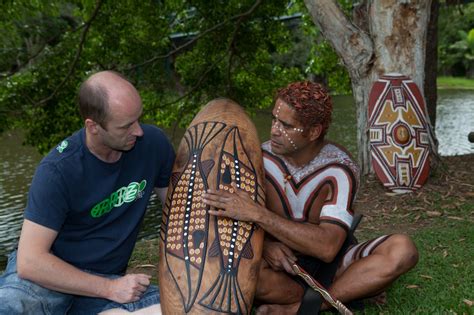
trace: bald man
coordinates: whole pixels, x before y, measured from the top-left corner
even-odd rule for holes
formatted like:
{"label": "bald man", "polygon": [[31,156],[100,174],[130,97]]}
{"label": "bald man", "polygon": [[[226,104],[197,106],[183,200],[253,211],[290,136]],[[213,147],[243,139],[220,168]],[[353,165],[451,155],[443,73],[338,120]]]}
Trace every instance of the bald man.
{"label": "bald man", "polygon": [[142,309],[147,309],[159,303],[158,287],[150,285],[149,275],[141,274],[124,274],[134,247],[147,204],[154,189],[160,199],[164,200],[175,155],[172,146],[166,136],[158,127],[139,123],[143,110],[140,96],[132,84],[119,74],[111,71],[104,71],[92,75],[81,85],[78,98],[79,109],[84,123],[84,127],[57,145],[39,164],[30,187],[18,249],[11,254],[5,272],[0,279],[0,314],[95,314],[112,309],[120,309],[133,312]]}

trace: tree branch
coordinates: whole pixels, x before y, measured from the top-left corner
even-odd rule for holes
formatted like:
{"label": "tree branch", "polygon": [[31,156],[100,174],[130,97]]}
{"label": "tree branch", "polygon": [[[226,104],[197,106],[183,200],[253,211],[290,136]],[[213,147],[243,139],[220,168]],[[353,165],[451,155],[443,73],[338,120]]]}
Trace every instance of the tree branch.
{"label": "tree branch", "polygon": [[94,21],[97,16],[101,6],[103,4],[103,0],[97,0],[96,5],[92,14],[90,18],[84,25],[84,29],[81,35],[81,39],[74,59],[71,65],[67,74],[64,78],[60,83],[49,96],[33,105],[40,106],[52,99],[72,75],[79,60],[82,53],[83,47],[86,40],[87,34],[93,21]]}
{"label": "tree branch", "polygon": [[231,39],[228,45],[227,51],[228,55],[228,59],[227,78],[227,94],[231,95],[232,78],[231,80],[232,66],[232,62],[234,54],[234,45],[238,30],[239,30],[243,20],[244,20],[244,17],[241,17],[237,22],[234,28],[234,30],[231,36]]}
{"label": "tree branch", "polygon": [[324,37],[331,42],[337,53],[342,59],[348,70],[352,78],[356,79],[364,76],[370,69],[374,51],[373,43],[370,37],[364,32],[352,23],[344,14],[335,0],[328,1],[310,0],[304,0],[306,6],[311,15],[313,21],[320,29]]}
{"label": "tree branch", "polygon": [[252,14],[260,4],[261,4],[262,0],[257,0],[248,11],[239,14],[231,17],[223,21],[200,33],[195,37],[182,45],[171,51],[165,54],[156,56],[139,64],[133,66],[128,68],[124,69],[124,71],[131,71],[137,68],[154,62],[160,59],[164,59],[169,57],[189,46],[207,34],[216,30],[228,23],[237,19],[241,20],[243,18]]}
{"label": "tree branch", "polygon": [[[254,11],[257,6],[262,2],[260,0],[255,3],[258,5],[254,5],[251,10],[247,11],[249,14],[241,14],[237,22],[226,50],[224,55],[211,65],[203,74],[200,78],[197,83],[193,88],[177,99],[162,106],[168,106],[177,102],[187,97],[197,90],[199,86],[203,83],[210,71],[216,67],[218,63],[222,61],[228,55],[232,56],[232,48],[235,41],[236,36],[237,32],[241,25],[244,18]],[[173,128],[172,137],[173,139],[179,122],[182,119],[178,119],[174,124]],[[182,109],[178,114],[178,118],[182,118],[181,117],[183,113]],[[230,73],[229,74],[230,78]],[[229,71],[230,72],[230,68]]]}
{"label": "tree branch", "polygon": [[[27,58],[27,60],[20,64],[17,63],[14,70],[9,71],[8,73],[4,73],[0,74],[0,80],[2,80],[12,76],[21,70],[26,66],[35,58],[42,53],[45,48],[51,43],[54,42],[60,38],[63,34],[59,34],[46,40],[43,44],[41,48],[37,50],[37,52]],[[73,33],[84,27],[84,23],[82,25],[70,31]]]}

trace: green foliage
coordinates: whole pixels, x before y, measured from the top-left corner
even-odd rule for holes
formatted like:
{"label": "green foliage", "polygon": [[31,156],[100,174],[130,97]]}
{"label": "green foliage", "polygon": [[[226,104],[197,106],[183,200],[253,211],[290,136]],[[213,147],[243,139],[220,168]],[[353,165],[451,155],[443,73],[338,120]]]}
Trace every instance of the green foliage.
{"label": "green foliage", "polygon": [[[319,81],[323,81],[330,89],[333,94],[350,94],[351,90],[350,79],[346,69],[328,41],[323,37],[318,28],[315,28],[313,23],[309,15],[305,14],[303,17],[303,21],[302,28],[306,37],[311,39],[312,43],[309,49],[308,61],[304,70],[307,75],[313,76],[313,79]],[[348,14],[352,6],[352,2],[340,0],[339,4],[342,10]]]}
{"label": "green foliage", "polygon": [[473,51],[469,49],[469,41],[468,34],[474,27],[474,3],[470,3],[462,6],[441,6],[440,9],[438,27],[438,52],[439,58],[438,62],[439,72],[444,75],[464,76],[469,75],[474,75],[472,60],[468,60],[472,57]]}
{"label": "green foliage", "polygon": [[[307,78],[325,82],[334,94],[350,94],[350,80],[343,64],[311,20],[302,0],[253,1],[248,0],[210,1],[205,0],[139,1],[72,0],[33,1],[29,0],[10,0],[0,3],[0,131],[13,127],[24,128],[27,136],[26,142],[35,146],[44,153],[59,140],[81,126],[75,107],[75,101],[78,85],[92,72],[107,69],[118,70],[128,76],[142,94],[146,121],[166,127],[187,125],[201,106],[216,97],[230,97],[251,111],[270,107],[275,89],[293,81]],[[465,74],[472,70],[472,39],[469,31],[474,28],[474,3],[461,7],[442,7],[440,15],[439,55],[441,72],[449,74]],[[340,0],[339,5],[348,16],[352,10],[352,1]]]}
{"label": "green foliage", "polygon": [[461,60],[466,70],[468,77],[474,78],[474,27],[468,33],[462,30],[458,31],[459,36],[460,40],[448,47],[454,51],[453,57],[457,58]]}
{"label": "green foliage", "polygon": [[[349,80],[338,58],[314,29],[314,24],[308,20],[303,2],[282,0],[268,1],[240,0],[218,1],[197,0],[151,1],[57,0],[47,1],[12,0],[0,5],[0,132],[6,128],[17,127],[25,130],[27,142],[45,153],[59,141],[81,126],[74,103],[79,84],[93,72],[108,69],[118,70],[128,76],[141,93],[145,111],[144,120],[166,127],[187,125],[202,105],[217,97],[231,98],[252,112],[271,105],[275,89],[292,81],[316,77],[327,82],[334,92],[348,92]],[[289,19],[283,17],[301,12],[303,16]]]}

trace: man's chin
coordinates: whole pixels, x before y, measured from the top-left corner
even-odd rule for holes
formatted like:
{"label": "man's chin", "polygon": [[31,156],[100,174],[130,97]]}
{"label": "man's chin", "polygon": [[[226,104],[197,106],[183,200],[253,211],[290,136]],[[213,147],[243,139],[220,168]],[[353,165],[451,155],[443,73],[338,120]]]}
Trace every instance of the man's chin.
{"label": "man's chin", "polygon": [[134,149],[134,148],[136,144],[136,142],[132,142],[134,143],[128,144],[122,147],[119,151],[124,152],[128,152]]}
{"label": "man's chin", "polygon": [[276,142],[272,141],[270,143],[272,152],[276,153],[280,153],[284,151],[284,149],[282,145]]}
{"label": "man's chin", "polygon": [[287,151],[282,149],[283,148],[278,148],[272,147],[272,153],[279,155],[284,155],[288,152]]}

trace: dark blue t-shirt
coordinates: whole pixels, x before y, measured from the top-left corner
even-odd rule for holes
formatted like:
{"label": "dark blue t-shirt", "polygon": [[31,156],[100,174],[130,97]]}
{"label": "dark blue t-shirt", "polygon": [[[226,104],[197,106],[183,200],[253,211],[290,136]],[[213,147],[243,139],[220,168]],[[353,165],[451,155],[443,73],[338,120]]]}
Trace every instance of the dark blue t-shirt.
{"label": "dark blue t-shirt", "polygon": [[81,129],[70,137],[63,141],[42,160],[36,171],[29,191],[27,205],[24,216],[28,220],[57,231],[58,235],[52,246],[53,253],[65,261],[79,268],[107,274],[115,274],[124,272],[133,249],[149,199],[154,187],[167,188],[175,156],[173,148],[166,136],[159,128],[149,125],[141,125],[144,133],[143,137],[138,138],[136,144],[132,150],[123,153],[118,161],[113,163],[103,162],[93,155],[85,145],[85,130]]}

